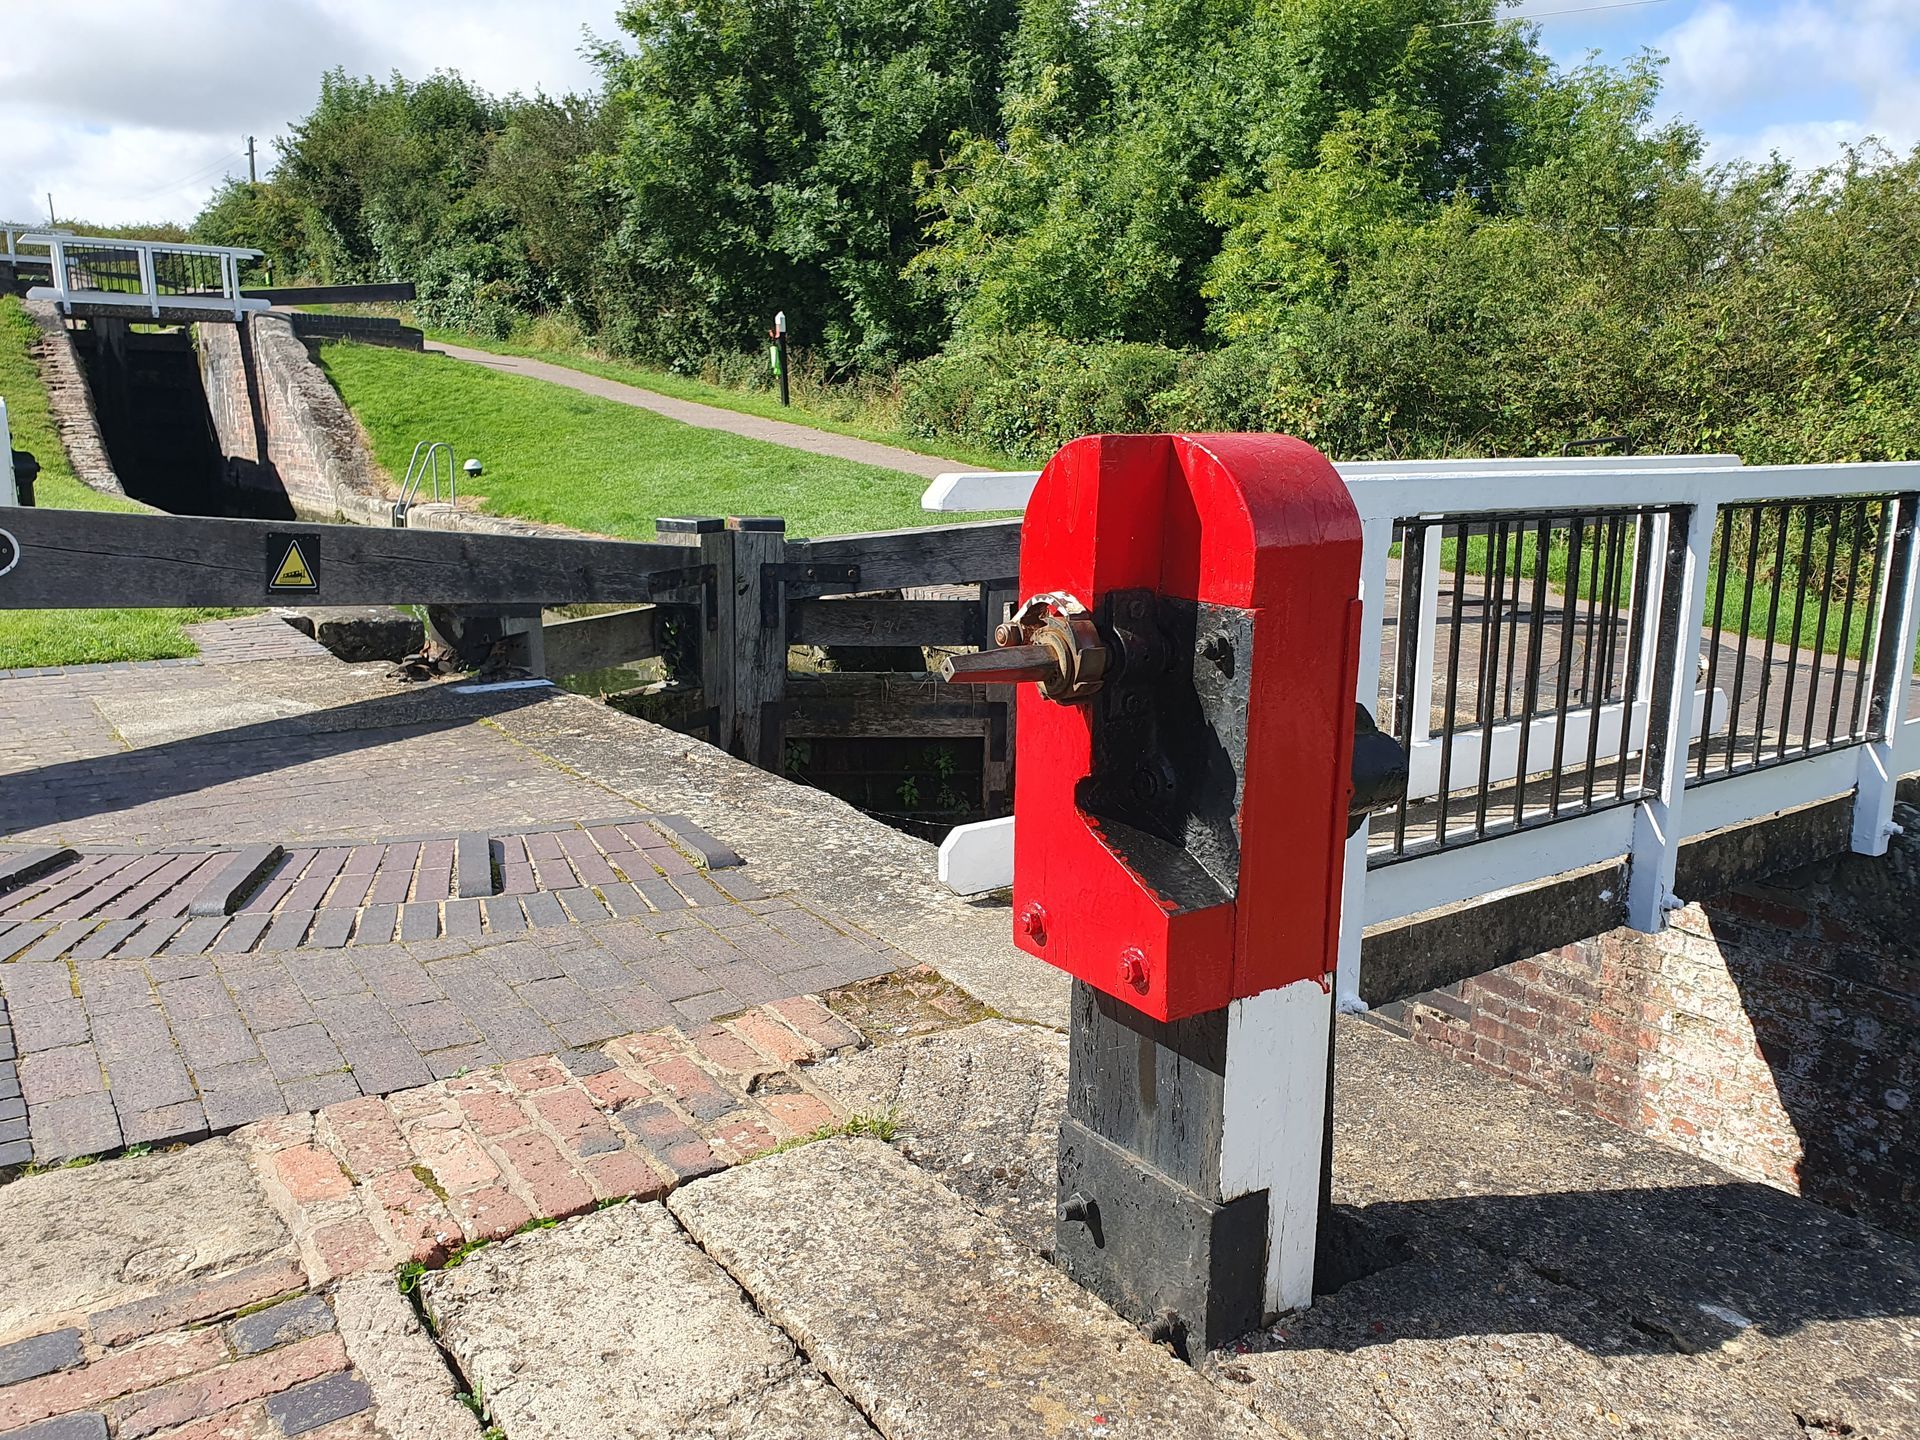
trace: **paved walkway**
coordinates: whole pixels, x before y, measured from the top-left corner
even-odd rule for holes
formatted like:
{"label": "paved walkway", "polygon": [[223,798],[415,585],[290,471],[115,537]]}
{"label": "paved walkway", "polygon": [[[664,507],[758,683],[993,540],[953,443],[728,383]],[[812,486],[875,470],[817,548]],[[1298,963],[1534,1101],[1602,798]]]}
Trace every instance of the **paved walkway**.
{"label": "paved walkway", "polygon": [[[667,1026],[687,1026],[910,966],[917,957],[878,936],[902,913],[859,903],[876,888],[829,820],[798,818],[807,838],[775,849],[749,821],[755,802],[714,803],[716,785],[663,786],[674,762],[657,759],[606,776],[607,762],[644,741],[712,754],[578,697],[538,688],[461,694],[452,684],[399,689],[375,666],[345,666],[271,616],[200,626],[201,661],[17,674],[0,687],[0,1077],[0,1166],[192,1139],[264,1118],[413,1087],[467,1070],[576,1049]],[[546,735],[514,736],[515,712],[547,712]],[[586,753],[556,760],[552,742],[593,737]],[[1011,949],[982,915],[982,948]]]}
{"label": "paved walkway", "polygon": [[944,473],[976,468],[954,461],[782,421],[766,419],[718,407],[668,397],[644,389],[547,362],[431,341],[424,348],[499,371],[539,379],[598,397],[632,405],[699,428],[716,430],[812,453],[931,478]]}

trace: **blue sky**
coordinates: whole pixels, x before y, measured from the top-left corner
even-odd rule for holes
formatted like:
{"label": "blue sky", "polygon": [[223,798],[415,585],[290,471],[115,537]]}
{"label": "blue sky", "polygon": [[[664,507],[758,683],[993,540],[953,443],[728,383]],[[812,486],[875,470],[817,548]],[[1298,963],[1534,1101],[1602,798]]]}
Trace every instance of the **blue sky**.
{"label": "blue sky", "polygon": [[[157,10],[90,5],[62,10],[58,24],[12,27],[0,49],[0,122],[9,138],[0,169],[0,219],[43,217],[49,189],[61,214],[108,222],[191,218],[224,175],[245,175],[244,136],[259,136],[263,165],[271,162],[270,138],[313,105],[321,71],[338,64],[360,74],[457,68],[494,91],[584,88],[593,78],[579,51],[582,27],[614,34],[614,0],[348,0],[163,0]],[[1775,149],[1804,166],[1832,160],[1842,144],[1875,132],[1903,151],[1920,143],[1920,0],[1661,0],[1596,8],[1608,0],[1522,0],[1506,13],[1538,17],[1543,45],[1562,64],[1578,64],[1590,50],[1613,62],[1649,46],[1669,56],[1662,116],[1680,115],[1702,128],[1714,159],[1762,158]],[[134,13],[164,16],[164,24],[129,24]]]}
{"label": "blue sky", "polygon": [[1591,50],[1614,62],[1647,48],[1665,55],[1663,117],[1677,115],[1702,128],[1714,159],[1764,158],[1774,149],[1803,165],[1833,160],[1842,144],[1874,132],[1901,151],[1920,143],[1920,0],[1664,0],[1594,9],[1605,0],[1525,0],[1505,13],[1537,17],[1543,46],[1562,64],[1576,64]]}

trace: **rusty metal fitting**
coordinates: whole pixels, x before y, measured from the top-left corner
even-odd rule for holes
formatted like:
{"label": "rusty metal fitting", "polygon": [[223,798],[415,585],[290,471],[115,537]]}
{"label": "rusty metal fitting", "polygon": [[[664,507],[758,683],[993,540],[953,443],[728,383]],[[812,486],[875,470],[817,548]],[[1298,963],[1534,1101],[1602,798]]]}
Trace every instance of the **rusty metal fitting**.
{"label": "rusty metal fitting", "polygon": [[1083,606],[1071,596],[1056,592],[1034,596],[1021,605],[1013,618],[995,629],[997,649],[950,657],[943,662],[941,672],[946,681],[969,683],[1038,683],[1045,697],[1061,703],[1080,703],[1099,691],[1109,670],[1110,653]]}

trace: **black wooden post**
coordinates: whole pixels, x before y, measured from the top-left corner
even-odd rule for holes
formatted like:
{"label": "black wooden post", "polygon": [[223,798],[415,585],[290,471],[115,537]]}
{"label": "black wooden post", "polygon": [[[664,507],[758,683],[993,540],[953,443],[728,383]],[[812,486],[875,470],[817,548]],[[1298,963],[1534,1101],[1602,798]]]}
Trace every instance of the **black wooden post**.
{"label": "black wooden post", "polygon": [[657,518],[656,531],[661,539],[697,550],[700,564],[711,569],[711,576],[701,588],[698,624],[699,680],[708,721],[708,742],[727,749],[733,732],[735,712],[733,679],[735,646],[734,565],[733,534],[717,515]]}
{"label": "black wooden post", "polygon": [[734,584],[733,690],[734,722],[729,749],[751,763],[774,773],[781,773],[784,736],[782,713],[787,677],[787,631],[784,520],[776,517],[732,517],[727,521],[733,547]]}

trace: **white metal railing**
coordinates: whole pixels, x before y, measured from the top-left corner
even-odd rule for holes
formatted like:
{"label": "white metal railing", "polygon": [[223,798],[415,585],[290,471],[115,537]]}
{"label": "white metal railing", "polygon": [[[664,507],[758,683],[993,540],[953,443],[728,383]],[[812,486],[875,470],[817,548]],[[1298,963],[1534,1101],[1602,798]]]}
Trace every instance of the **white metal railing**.
{"label": "white metal railing", "polygon": [[46,246],[49,252],[50,284],[29,289],[28,299],[51,300],[66,315],[144,309],[152,319],[191,319],[223,314],[235,321],[248,312],[270,308],[271,301],[243,297],[239,277],[242,264],[263,254],[253,249],[74,235],[60,232],[39,231],[20,236],[20,243]]}
{"label": "white metal railing", "polygon": [[21,248],[32,244],[35,236],[50,233],[65,235],[72,233],[64,230],[49,231],[47,227],[25,221],[0,221],[0,263],[46,265],[51,260],[45,243],[35,246],[31,251]]}
{"label": "white metal railing", "polygon": [[[1655,931],[1681,902],[1672,890],[1679,845],[1691,837],[1835,796],[1855,796],[1852,848],[1868,855],[1886,851],[1897,779],[1920,770],[1920,721],[1907,718],[1920,605],[1914,526],[1920,463],[1743,467],[1731,456],[1667,456],[1624,459],[1339,463],[1361,518],[1363,627],[1357,698],[1397,729],[1411,756],[1415,802],[1451,791],[1471,807],[1502,786],[1511,820],[1458,835],[1442,817],[1423,849],[1397,843],[1394,817],[1376,817],[1348,845],[1338,985],[1343,1005],[1358,1006],[1360,943],[1364,929],[1598,864],[1628,859],[1628,923]],[[1605,650],[1633,664],[1576,706],[1529,701],[1517,719],[1479,703],[1473,724],[1458,719],[1437,632],[1460,633],[1460,604],[1443,616],[1442,535],[1475,601],[1499,601],[1467,568],[1461,549],[1488,529],[1545,539],[1550,525],[1606,524],[1632,538],[1642,560],[1607,575],[1608,617],[1621,623]],[[1863,551],[1837,586],[1863,614],[1858,660],[1813,639],[1813,607],[1801,593],[1775,597],[1765,627],[1770,637],[1794,618],[1783,661],[1774,640],[1751,640],[1753,574],[1738,634],[1705,614],[1716,559],[1731,541],[1723,516],[1750,513],[1756,504],[1778,504],[1778,552],[1787,554],[1789,509],[1810,555],[1818,515],[1843,509],[1873,520]],[[992,888],[1012,878],[1012,821],[958,828],[941,848],[942,879],[962,893]],[[928,499],[953,508],[1019,508],[1033,484],[1024,476],[936,480]],[[1816,686],[1829,667],[1836,714],[1842,683],[1853,687],[1853,716],[1805,744],[1816,728],[1812,695],[1794,711],[1793,676],[1809,674]],[[1751,643],[1761,679],[1758,697],[1742,693],[1725,666],[1706,684],[1698,643],[1732,647],[1737,637],[1743,666]],[[1620,798],[1561,795],[1562,746],[1588,778],[1613,766]],[[1553,594],[1550,609],[1590,628],[1597,600],[1579,600],[1577,582]],[[1390,680],[1382,677],[1386,635],[1402,616],[1416,621],[1396,641]],[[1514,592],[1548,584],[1536,565],[1523,582],[1516,557]],[[1785,675],[1786,696],[1767,697],[1766,674]],[[1491,602],[1473,622],[1485,635],[1494,624]],[[1454,766],[1445,787],[1438,770],[1443,747]],[[1705,752],[1724,748],[1730,763],[1710,767]],[[1734,742],[1757,759],[1732,765]]]}

